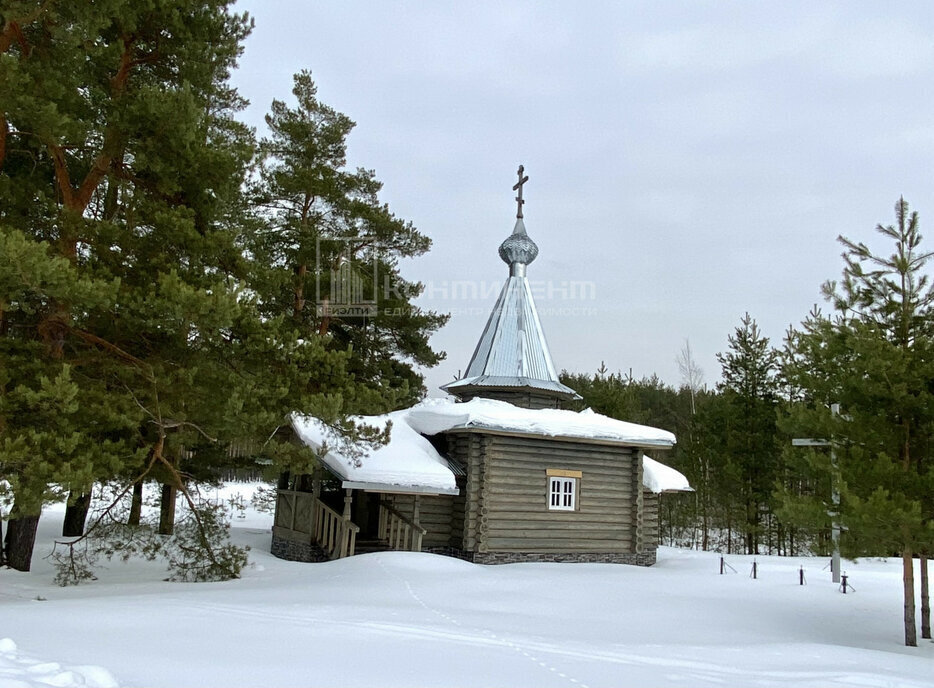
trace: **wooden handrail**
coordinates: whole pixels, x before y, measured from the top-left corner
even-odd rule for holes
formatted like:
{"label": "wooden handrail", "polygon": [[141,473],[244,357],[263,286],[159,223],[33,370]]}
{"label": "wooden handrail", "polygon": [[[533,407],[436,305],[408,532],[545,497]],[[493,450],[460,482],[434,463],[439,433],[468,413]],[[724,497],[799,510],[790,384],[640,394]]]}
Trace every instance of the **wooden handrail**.
{"label": "wooden handrail", "polygon": [[351,556],[355,553],[355,543],[360,527],[323,503],[320,499],[312,497],[313,501],[313,536],[331,560]]}
{"label": "wooden handrail", "polygon": [[357,535],[360,531],[360,527],[324,503],[312,493],[281,489],[277,492],[289,501],[291,506],[291,516],[290,529],[305,532],[303,526],[295,521],[298,500],[307,500],[311,502],[312,515],[309,536],[314,543],[320,546],[330,559],[336,559],[354,555]]}
{"label": "wooden handrail", "polygon": [[422,547],[422,538],[428,531],[415,520],[411,519],[388,504],[380,502],[380,527],[379,531],[380,539],[386,540],[391,549],[420,552]]}
{"label": "wooden handrail", "polygon": [[417,531],[419,531],[422,535],[427,534],[427,530],[418,523],[412,520],[389,504],[381,503],[381,508],[386,509],[389,513],[394,515],[397,518],[410,526]]}

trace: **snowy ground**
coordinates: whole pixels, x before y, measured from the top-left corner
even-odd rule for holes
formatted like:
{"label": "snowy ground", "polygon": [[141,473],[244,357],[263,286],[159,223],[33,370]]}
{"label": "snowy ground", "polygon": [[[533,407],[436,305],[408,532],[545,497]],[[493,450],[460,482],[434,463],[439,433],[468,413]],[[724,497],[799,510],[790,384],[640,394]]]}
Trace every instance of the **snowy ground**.
{"label": "snowy ground", "polygon": [[[234,540],[252,546],[251,565],[240,580],[216,584],[163,583],[164,567],[154,563],[111,563],[96,582],[70,588],[55,587],[45,554],[60,522],[61,507],[44,516],[32,573],[0,570],[0,640],[0,688],[47,686],[555,686],[581,688],[585,686],[934,686],[934,644],[924,640],[919,648],[902,647],[900,562],[894,559],[846,563],[855,592],[843,596],[831,582],[823,560],[758,557],[759,580],[750,579],[751,557],[727,558],[738,573],[718,576],[718,555],[662,548],[653,568],[590,564],[529,564],[487,567],[433,555],[400,553],[370,554],[321,565],[279,561],[268,554],[270,517],[250,511],[234,522]],[[798,565],[805,566],[807,586],[798,586]]]}

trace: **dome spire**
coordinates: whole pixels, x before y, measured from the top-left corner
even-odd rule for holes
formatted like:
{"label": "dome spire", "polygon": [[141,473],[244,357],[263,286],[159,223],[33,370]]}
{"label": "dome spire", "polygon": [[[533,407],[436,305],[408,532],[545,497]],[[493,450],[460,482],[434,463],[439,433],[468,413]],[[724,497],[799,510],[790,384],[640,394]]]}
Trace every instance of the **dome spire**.
{"label": "dome spire", "polygon": [[518,182],[512,187],[517,193],[517,216],[513,233],[499,246],[499,256],[509,265],[510,274],[490,315],[464,376],[441,388],[462,400],[478,397],[504,400],[526,408],[559,408],[562,402],[581,398],[574,390],[562,384],[554,366],[535,305],[530,284],[526,276],[526,267],[537,257],[539,249],[526,232],[523,217],[523,186],[529,179],[524,174],[524,166],[518,167]]}
{"label": "dome spire", "polygon": [[523,186],[530,178],[524,174],[524,166],[520,165],[518,169],[519,180],[512,188],[519,192],[516,197],[517,205],[517,219],[513,232],[500,246],[498,251],[502,260],[510,266],[510,276],[524,276],[526,267],[530,263],[534,261],[538,254],[539,249],[535,243],[527,234],[523,219]]}

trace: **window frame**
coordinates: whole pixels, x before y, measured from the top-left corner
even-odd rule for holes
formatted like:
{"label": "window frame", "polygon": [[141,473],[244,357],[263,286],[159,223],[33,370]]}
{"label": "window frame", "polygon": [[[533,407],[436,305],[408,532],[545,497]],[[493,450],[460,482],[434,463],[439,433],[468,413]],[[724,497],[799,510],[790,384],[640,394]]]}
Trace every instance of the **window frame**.
{"label": "window frame", "polygon": [[[556,475],[548,475],[547,507],[549,511],[555,511],[572,512],[577,511],[579,498],[579,482],[580,478]],[[567,503],[569,499],[570,504]]]}

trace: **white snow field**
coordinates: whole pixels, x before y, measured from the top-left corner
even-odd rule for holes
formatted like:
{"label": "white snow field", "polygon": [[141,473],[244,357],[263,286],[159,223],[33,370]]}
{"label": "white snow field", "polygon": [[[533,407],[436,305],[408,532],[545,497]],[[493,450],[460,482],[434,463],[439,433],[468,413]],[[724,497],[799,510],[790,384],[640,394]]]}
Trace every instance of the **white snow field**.
{"label": "white snow field", "polygon": [[[68,589],[53,585],[51,565],[43,559],[61,522],[60,505],[44,515],[32,573],[0,572],[0,688],[47,686],[224,686],[516,686],[576,688],[606,686],[934,686],[934,644],[923,640],[918,648],[902,647],[900,562],[896,559],[846,562],[854,593],[841,595],[819,559],[758,557],[758,580],[750,578],[752,557],[727,557],[737,572],[719,576],[718,554],[662,548],[654,568],[601,564],[531,564],[480,566],[441,556],[392,552],[363,555],[322,565],[280,561],[268,554],[271,516],[250,511],[233,522],[234,541],[251,546],[251,565],[240,580],[213,584],[168,583],[162,564],[110,562],[97,581]],[[798,586],[798,566],[804,565],[808,585]]]}

